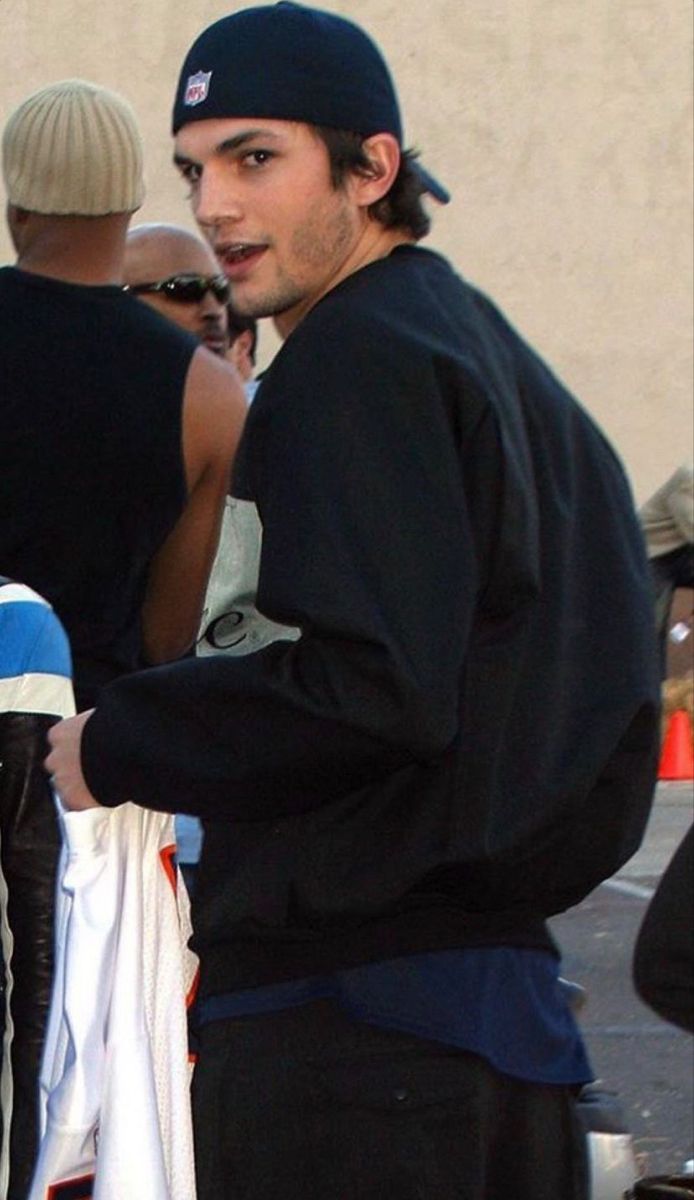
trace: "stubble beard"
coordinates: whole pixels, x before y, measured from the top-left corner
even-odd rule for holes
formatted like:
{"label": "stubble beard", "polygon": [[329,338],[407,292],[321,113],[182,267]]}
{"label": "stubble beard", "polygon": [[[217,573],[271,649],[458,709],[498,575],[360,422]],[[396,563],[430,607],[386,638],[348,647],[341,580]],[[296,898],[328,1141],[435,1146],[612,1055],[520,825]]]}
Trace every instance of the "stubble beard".
{"label": "stubble beard", "polygon": [[299,224],[293,232],[290,245],[292,266],[289,271],[280,267],[274,285],[260,295],[243,298],[231,282],[231,302],[235,311],[245,318],[276,317],[303,304],[308,308],[333,286],[331,282],[344,262],[355,239],[355,221],[346,202],[342,201],[331,216],[318,221],[312,214]]}

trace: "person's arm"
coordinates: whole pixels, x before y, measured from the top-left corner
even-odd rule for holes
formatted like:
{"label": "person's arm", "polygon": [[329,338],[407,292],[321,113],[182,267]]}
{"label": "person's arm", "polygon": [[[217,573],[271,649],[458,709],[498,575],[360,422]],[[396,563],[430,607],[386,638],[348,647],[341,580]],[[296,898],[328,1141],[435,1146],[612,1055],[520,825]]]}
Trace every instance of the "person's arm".
{"label": "person's arm", "polygon": [[231,464],[240,436],[247,409],[237,372],[202,348],[193,355],[187,376],[183,404],[182,441],[188,496],[186,507],[150,566],[147,590],[142,613],[143,644],[146,659],[154,665],[180,657],[191,647],[198,629],[208,577],[216,551],[225,496],[227,492]]}
{"label": "person's arm", "polygon": [[638,935],[634,953],[633,970],[635,987],[642,999],[664,1019],[690,1032],[694,1032],[694,925],[692,919],[692,904],[694,900],[694,826],[690,828],[668,866],[648,907]]}

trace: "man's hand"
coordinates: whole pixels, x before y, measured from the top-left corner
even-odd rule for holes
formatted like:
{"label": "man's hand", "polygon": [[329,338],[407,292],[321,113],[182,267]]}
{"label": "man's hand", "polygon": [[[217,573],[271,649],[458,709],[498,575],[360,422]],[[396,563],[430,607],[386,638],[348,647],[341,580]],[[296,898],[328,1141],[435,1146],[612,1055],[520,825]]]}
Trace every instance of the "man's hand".
{"label": "man's hand", "polygon": [[45,761],[44,765],[50,776],[52,784],[65,808],[69,810],[78,811],[99,806],[97,801],[88,789],[81,770],[81,759],[80,755],[82,731],[94,710],[90,709],[74,717],[63,720],[49,729],[48,738],[52,749]]}

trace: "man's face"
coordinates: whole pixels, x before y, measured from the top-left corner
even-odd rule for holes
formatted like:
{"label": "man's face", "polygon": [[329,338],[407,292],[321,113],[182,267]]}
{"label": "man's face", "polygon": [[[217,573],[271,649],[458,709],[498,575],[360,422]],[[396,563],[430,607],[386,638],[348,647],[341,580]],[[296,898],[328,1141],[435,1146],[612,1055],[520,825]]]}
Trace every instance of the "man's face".
{"label": "man's face", "polygon": [[[220,266],[208,246],[186,231],[154,226],[151,230],[134,228],[126,241],[124,280],[131,287],[147,283],[155,283],[181,276],[200,276],[209,278],[220,275]],[[216,354],[224,356],[228,343],[227,333],[228,319],[225,304],[208,289],[197,300],[185,301],[174,299],[164,291],[139,293],[138,298],[181,327],[194,335]]]}
{"label": "man's face", "polygon": [[327,149],[306,124],[261,119],[209,119],[185,125],[176,137],[175,161],[189,184],[193,212],[231,283],[233,308],[244,316],[280,316],[284,332],[288,332],[313,304],[358,265],[359,241],[368,218],[355,201],[349,179],[339,192],[331,184]]}

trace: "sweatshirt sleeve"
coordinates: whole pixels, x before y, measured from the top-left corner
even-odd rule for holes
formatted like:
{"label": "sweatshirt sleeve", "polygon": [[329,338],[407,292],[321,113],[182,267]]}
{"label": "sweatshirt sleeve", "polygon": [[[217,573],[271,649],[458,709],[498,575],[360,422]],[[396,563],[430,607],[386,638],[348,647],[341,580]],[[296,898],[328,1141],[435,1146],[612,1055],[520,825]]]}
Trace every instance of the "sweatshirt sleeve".
{"label": "sweatshirt sleeve", "polygon": [[310,809],[412,763],[441,755],[458,730],[459,679],[476,591],[476,570],[458,456],[430,362],[366,330],[333,329],[332,337],[301,339],[301,327],[283,350],[252,411],[244,449],[247,478],[264,524],[257,607],[273,620],[302,629],[297,643],[277,643],[244,658],[193,659],[126,678],[109,685],[83,736],[83,767],[90,790],[107,806],[131,799],[145,806],[209,817],[259,820]]}

